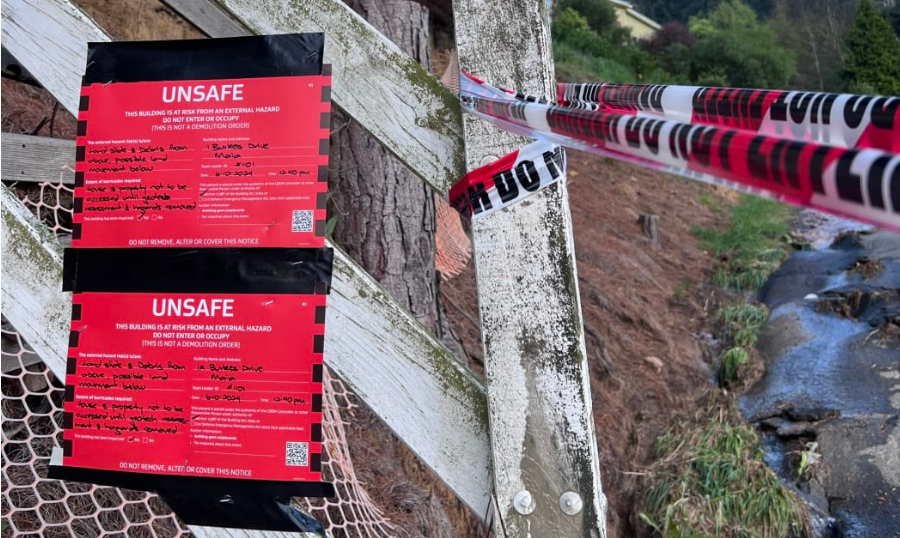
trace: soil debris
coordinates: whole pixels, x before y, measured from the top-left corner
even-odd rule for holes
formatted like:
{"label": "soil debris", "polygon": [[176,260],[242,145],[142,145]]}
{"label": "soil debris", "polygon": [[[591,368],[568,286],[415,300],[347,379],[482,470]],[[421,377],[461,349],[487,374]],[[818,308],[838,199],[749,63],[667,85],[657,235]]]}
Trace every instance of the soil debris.
{"label": "soil debris", "polygon": [[884,269],[884,264],[878,260],[870,259],[867,257],[861,257],[852,264],[850,268],[847,269],[847,273],[852,274],[859,274],[863,279],[867,280],[880,274]]}

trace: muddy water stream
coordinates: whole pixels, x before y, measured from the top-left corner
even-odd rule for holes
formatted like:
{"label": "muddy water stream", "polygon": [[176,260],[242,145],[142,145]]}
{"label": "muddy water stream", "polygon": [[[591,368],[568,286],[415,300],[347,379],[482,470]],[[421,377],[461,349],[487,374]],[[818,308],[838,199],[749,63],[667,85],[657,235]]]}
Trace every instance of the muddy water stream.
{"label": "muddy water stream", "polygon": [[[795,252],[760,291],[758,299],[769,306],[771,315],[757,345],[767,365],[764,376],[740,398],[742,413],[760,430],[767,451],[766,460],[788,483],[799,489],[812,509],[817,536],[843,536],[849,538],[894,538],[900,535],[900,337],[900,235],[866,229],[835,239],[828,236],[852,227],[848,222],[815,218],[817,222],[805,228],[814,249]],[[800,451],[809,450],[812,463],[801,479],[798,475]]]}

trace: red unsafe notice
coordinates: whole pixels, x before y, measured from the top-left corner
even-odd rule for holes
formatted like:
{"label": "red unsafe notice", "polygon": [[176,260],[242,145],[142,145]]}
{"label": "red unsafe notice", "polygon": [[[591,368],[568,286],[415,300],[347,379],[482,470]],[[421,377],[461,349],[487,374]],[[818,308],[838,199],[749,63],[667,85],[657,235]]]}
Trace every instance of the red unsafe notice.
{"label": "red unsafe notice", "polygon": [[321,481],[322,440],[322,352],[324,337],[325,295],[192,294],[126,293],[74,293],[64,420],[64,465],[114,471],[281,481]]}
{"label": "red unsafe notice", "polygon": [[320,247],[324,245],[330,106],[330,75],[239,79],[95,84],[83,87],[77,138],[74,247]]}

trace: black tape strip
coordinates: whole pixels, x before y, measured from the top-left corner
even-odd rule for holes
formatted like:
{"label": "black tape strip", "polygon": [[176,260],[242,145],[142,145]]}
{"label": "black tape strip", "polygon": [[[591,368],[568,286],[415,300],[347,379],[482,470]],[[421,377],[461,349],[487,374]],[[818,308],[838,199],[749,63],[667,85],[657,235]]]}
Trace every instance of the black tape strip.
{"label": "black tape strip", "polygon": [[72,238],[75,240],[80,240],[82,236],[82,224],[80,223],[74,223],[73,226],[73,231]]}
{"label": "black tape strip", "polygon": [[62,427],[64,429],[72,429],[74,426],[74,414],[71,412],[63,412]]}
{"label": "black tape strip", "polygon": [[319,155],[328,155],[329,153],[330,142],[329,138],[325,138],[320,140],[319,151]]}
{"label": "black tape strip", "polygon": [[71,318],[73,321],[77,321],[81,319],[82,315],[82,304],[72,304],[72,311]]}
{"label": "black tape strip", "polygon": [[315,237],[324,237],[326,230],[326,221],[323,219],[315,221],[314,232]]}
{"label": "black tape strip", "polygon": [[314,364],[312,368],[312,381],[316,383],[324,381],[323,380],[324,366],[321,364]]}
{"label": "black tape strip", "polygon": [[328,193],[322,192],[317,194],[316,209],[326,209],[327,205]]}
{"label": "black tape strip", "polygon": [[70,331],[69,337],[69,341],[68,346],[71,348],[77,348],[79,345],[80,332],[76,331]]}
{"label": "black tape strip", "polygon": [[87,121],[81,120],[83,121],[78,121],[76,135],[79,136],[85,136],[87,132]]}
{"label": "black tape strip", "polygon": [[324,102],[330,102],[331,100],[331,87],[329,86],[323,86],[321,92],[321,101]]}
{"label": "black tape strip", "polygon": [[183,488],[185,493],[201,495],[206,491],[225,492],[233,491],[243,495],[250,495],[268,497],[306,496],[331,497],[335,496],[333,485],[323,482],[310,482],[254,480],[166,475],[98,470],[72,466],[51,465],[48,475],[51,478],[77,481],[107,485],[136,490],[161,492],[176,488]]}
{"label": "black tape strip", "polygon": [[79,111],[87,111],[89,107],[90,101],[90,96],[88,96],[84,95],[80,97],[79,106]]}
{"label": "black tape strip", "polygon": [[316,282],[314,290],[314,294],[321,295],[327,295],[330,291],[330,281],[326,283],[327,282],[319,281],[321,282]]}
{"label": "black tape strip", "polygon": [[79,196],[73,197],[73,213],[78,214],[82,213],[84,208],[83,198]]}
{"label": "black tape strip", "polygon": [[65,457],[71,457],[73,454],[73,445],[72,440],[64,439],[62,442],[63,453]]}
{"label": "black tape strip", "polygon": [[74,400],[74,386],[72,385],[67,385],[64,390],[64,401],[69,402],[73,402]]}
{"label": "black tape strip", "polygon": [[321,472],[322,457],[320,453],[311,453],[310,456],[310,470],[314,472]]}
{"label": "black tape strip", "polygon": [[283,76],[318,75],[323,73],[324,33],[308,33],[209,39],[89,43],[86,69],[83,84],[122,82],[274,77]]}
{"label": "black tape strip", "polygon": [[323,64],[322,67],[322,75],[332,76],[332,64]]}
{"label": "black tape strip", "polygon": [[48,473],[49,478],[99,484],[135,490],[156,491],[186,524],[247,529],[298,532],[298,526],[279,503],[287,505],[289,497],[335,497],[335,489],[331,483],[317,482],[268,481],[199,477],[172,476],[97,470],[68,466],[50,465]]}
{"label": "black tape strip", "polygon": [[318,176],[317,178],[318,182],[327,182],[328,178],[328,169],[327,165],[320,165],[318,168]]}
{"label": "black tape strip", "polygon": [[115,248],[111,249],[66,249],[64,254],[63,291],[84,292],[244,293],[304,294],[316,293],[324,284],[326,293],[331,283],[333,250],[329,248],[310,249],[252,248],[156,249]]}
{"label": "black tape strip", "polygon": [[320,116],[320,129],[329,129],[331,122],[331,112],[323,112]]}
{"label": "black tape strip", "polygon": [[66,364],[66,375],[74,375],[77,370],[77,358],[72,357],[68,357]]}
{"label": "black tape strip", "polygon": [[311,425],[310,432],[310,442],[322,442],[323,438],[323,431],[321,423],[315,423]]}
{"label": "black tape strip", "polygon": [[78,162],[82,162],[85,160],[86,154],[86,150],[85,146],[76,146],[76,152],[75,161]]}
{"label": "black tape strip", "polygon": [[326,315],[326,306],[315,306],[315,324],[321,324],[325,323]]}
{"label": "black tape strip", "polygon": [[75,172],[75,187],[77,188],[84,187],[84,172]]}
{"label": "black tape strip", "polygon": [[311,407],[311,412],[322,412],[323,400],[322,394],[312,394]]}
{"label": "black tape strip", "polygon": [[324,347],[324,335],[314,335],[313,346],[313,353],[323,353]]}

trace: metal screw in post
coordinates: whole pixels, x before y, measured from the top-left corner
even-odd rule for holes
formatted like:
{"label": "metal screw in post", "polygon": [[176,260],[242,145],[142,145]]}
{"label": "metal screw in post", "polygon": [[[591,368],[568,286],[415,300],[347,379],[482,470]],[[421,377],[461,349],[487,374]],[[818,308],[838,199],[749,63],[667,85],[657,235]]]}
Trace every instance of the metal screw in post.
{"label": "metal screw in post", "polygon": [[529,491],[523,490],[516,494],[513,501],[514,508],[519,513],[523,515],[528,515],[534,512],[536,504],[532,495]]}
{"label": "metal screw in post", "polygon": [[559,504],[562,511],[567,515],[573,516],[579,513],[583,507],[583,503],[582,499],[578,493],[571,491],[567,491],[560,496]]}

